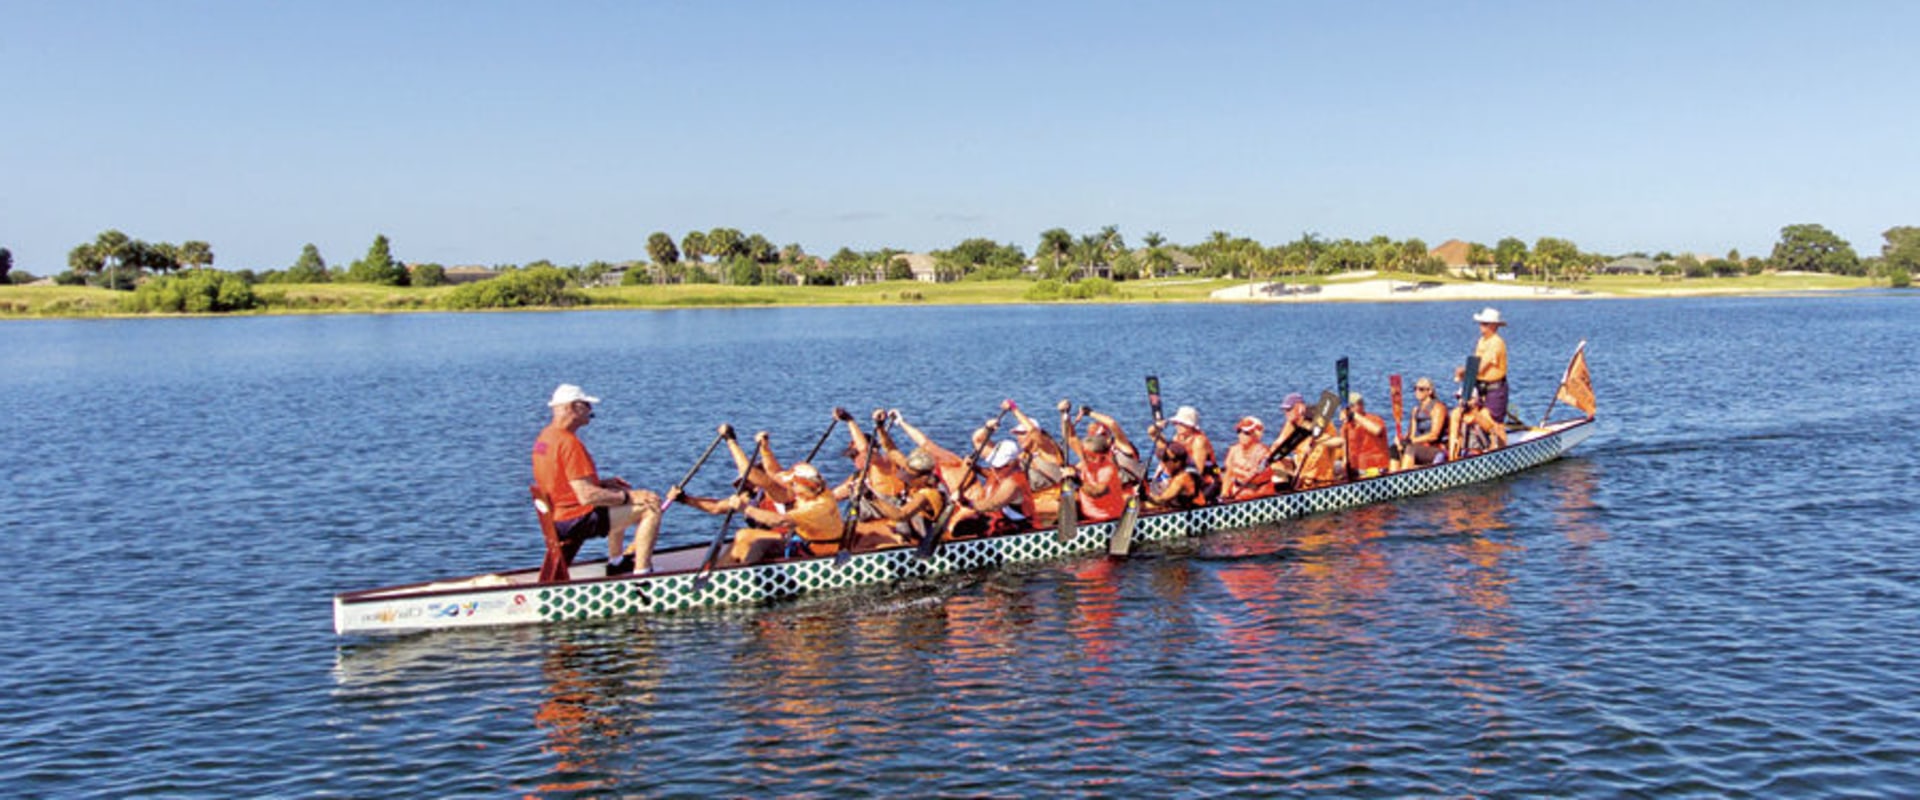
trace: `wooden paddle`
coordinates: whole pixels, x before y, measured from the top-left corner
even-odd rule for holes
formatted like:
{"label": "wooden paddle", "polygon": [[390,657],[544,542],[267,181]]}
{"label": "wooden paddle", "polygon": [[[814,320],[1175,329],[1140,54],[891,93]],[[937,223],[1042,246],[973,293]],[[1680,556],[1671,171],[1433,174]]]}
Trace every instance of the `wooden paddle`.
{"label": "wooden paddle", "polygon": [[[836,567],[844,566],[852,558],[857,531],[861,502],[870,491],[868,480],[878,448],[877,442],[869,439],[866,455],[849,501],[849,507],[845,515],[841,537],[834,561]],[[883,416],[874,426],[874,437],[877,437],[886,424],[886,420]],[[849,420],[849,426],[857,424]]]}
{"label": "wooden paddle", "polygon": [[[708,582],[736,510],[729,510],[711,542],[693,583],[693,589],[698,590],[704,589]],[[810,461],[814,458],[837,427],[840,421],[837,414],[834,420],[821,435],[805,460]],[[752,468],[752,459],[749,459],[745,468],[741,469],[733,485],[736,489],[734,496],[747,494],[746,479]]]}
{"label": "wooden paddle", "polygon": [[[1128,555],[1140,508],[1143,503],[1146,492],[1148,469],[1143,465],[1141,478],[1135,485],[1135,491],[1129,498],[1121,516],[1117,522],[1109,542],[1109,556],[1121,557]],[[1158,376],[1148,375],[1145,379],[1147,395],[1155,429],[1164,421]],[[1157,433],[1153,436],[1158,441],[1159,437]]]}
{"label": "wooden paddle", "polygon": [[1401,374],[1389,374],[1390,399],[1395,427],[1394,441],[1398,443],[1402,441],[1403,399],[1403,386]]}
{"label": "wooden paddle", "polygon": [[992,440],[993,431],[1009,412],[1005,406],[989,428],[988,433],[974,449],[966,462],[967,472],[955,488],[952,496],[936,519],[928,535],[920,543],[914,552],[917,560],[926,560],[937,550],[955,511],[964,498],[965,490],[971,486],[978,473],[977,462],[986,447]]}
{"label": "wooden paddle", "polygon": [[1122,557],[1128,555],[1134,530],[1136,526],[1145,484],[1143,480],[1136,483],[1136,490],[1128,499],[1122,514],[1116,523],[1109,545],[1109,556]]}
{"label": "wooden paddle", "polygon": [[1077,534],[1077,490],[1075,486],[1076,480],[1069,476],[1062,479],[1059,500],[1059,509],[1057,517],[1056,540],[1061,543],[1070,542]]}

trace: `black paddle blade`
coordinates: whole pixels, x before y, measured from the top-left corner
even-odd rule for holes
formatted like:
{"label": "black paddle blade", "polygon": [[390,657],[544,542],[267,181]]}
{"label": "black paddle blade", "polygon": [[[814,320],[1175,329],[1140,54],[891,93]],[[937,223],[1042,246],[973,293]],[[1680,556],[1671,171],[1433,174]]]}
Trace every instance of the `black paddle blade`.
{"label": "black paddle blade", "polygon": [[1340,406],[1345,407],[1350,396],[1349,367],[1349,358],[1341,357],[1336,362],[1337,387]]}
{"label": "black paddle blade", "polygon": [[1463,379],[1462,398],[1471,399],[1477,395],[1477,376],[1480,364],[1480,358],[1476,355],[1468,358],[1465,363]]}
{"label": "black paddle blade", "polygon": [[1339,399],[1330,391],[1323,391],[1316,404],[1315,409],[1317,421],[1321,426],[1330,425],[1335,411],[1340,405]]}

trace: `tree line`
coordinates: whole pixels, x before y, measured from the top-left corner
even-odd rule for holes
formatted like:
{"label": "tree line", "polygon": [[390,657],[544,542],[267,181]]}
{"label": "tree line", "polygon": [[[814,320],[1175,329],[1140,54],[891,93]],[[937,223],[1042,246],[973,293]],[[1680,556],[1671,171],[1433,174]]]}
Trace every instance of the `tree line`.
{"label": "tree line", "polygon": [[[1116,225],[1076,235],[1061,227],[1040,232],[1031,256],[1019,245],[975,237],[927,254],[937,280],[1035,279],[1069,283],[1094,278],[1122,281],[1176,274],[1255,280],[1369,270],[1441,275],[1449,266],[1419,238],[1328,239],[1310,231],[1293,240],[1270,245],[1220,230],[1189,245],[1174,245],[1158,232],[1147,232],[1132,249]],[[611,274],[623,271],[622,284],[677,283],[840,285],[915,278],[908,252],[892,248],[864,251],[843,247],[824,259],[807,253],[798,243],[776,247],[764,235],[716,227],[675,237],[661,230],[646,238],[647,258],[618,264],[602,261],[563,267],[543,260],[524,265],[494,265],[494,271],[554,269],[575,287],[601,284]],[[1743,257],[1736,251],[1705,259],[1689,254],[1626,252],[1658,263],[1660,272],[1687,277],[1729,276],[1775,270],[1876,277],[1904,287],[1920,267],[1920,227],[1900,226],[1884,231],[1880,255],[1861,258],[1848,242],[1819,224],[1786,225],[1768,257]],[[212,267],[215,253],[207,242],[151,243],[109,229],[70,250],[67,271],[55,277],[59,283],[131,290],[147,278]],[[393,286],[434,286],[446,282],[445,267],[431,263],[407,265],[393,256],[388,238],[377,234],[365,256],[344,267],[330,267],[311,242],[286,269],[234,272],[245,284],[346,282]],[[1477,278],[1503,272],[1536,279],[1577,281],[1590,276],[1616,257],[1585,251],[1566,238],[1540,236],[1531,245],[1515,236],[1491,244],[1466,242],[1464,261]],[[34,276],[12,271],[11,253],[0,247],[0,282],[26,282]]]}

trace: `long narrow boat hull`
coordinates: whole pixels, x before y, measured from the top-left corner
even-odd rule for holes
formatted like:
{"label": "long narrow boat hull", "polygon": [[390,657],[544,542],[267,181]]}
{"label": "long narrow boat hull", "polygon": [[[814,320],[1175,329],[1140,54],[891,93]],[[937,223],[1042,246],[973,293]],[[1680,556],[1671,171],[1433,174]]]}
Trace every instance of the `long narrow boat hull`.
{"label": "long narrow boat hull", "polygon": [[[392,587],[337,595],[334,599],[334,627],[338,634],[387,633],[446,628],[597,619],[624,615],[763,604],[815,593],[874,586],[1020,563],[1045,561],[1106,551],[1115,523],[1082,523],[1073,537],[1061,542],[1053,529],[945,542],[929,559],[918,559],[912,546],[856,554],[841,566],[831,556],[716,569],[705,587],[696,588],[695,577],[704,545],[663,551],[655,555],[656,573],[647,576],[597,577],[600,567],[582,563],[571,582],[539,584],[536,569],[494,574],[447,582]],[[1429,493],[1503,477],[1556,459],[1591,436],[1594,424],[1589,419],[1558,423],[1516,435],[1508,448],[1460,461],[1317,489],[1186,511],[1141,516],[1133,533],[1135,542],[1169,541]]]}

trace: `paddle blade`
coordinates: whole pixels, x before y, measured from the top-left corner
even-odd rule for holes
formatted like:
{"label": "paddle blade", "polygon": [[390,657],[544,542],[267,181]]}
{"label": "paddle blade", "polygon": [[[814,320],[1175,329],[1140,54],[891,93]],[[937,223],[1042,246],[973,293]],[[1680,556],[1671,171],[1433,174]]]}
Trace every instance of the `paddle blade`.
{"label": "paddle blade", "polygon": [[1133,498],[1130,498],[1120,518],[1116,523],[1109,547],[1109,556],[1122,557],[1128,555],[1131,547],[1131,542],[1138,517],[1139,501],[1137,493]]}
{"label": "paddle blade", "polygon": [[1338,398],[1331,391],[1323,391],[1315,405],[1316,421],[1318,426],[1326,426],[1332,423],[1334,414],[1341,404]]}
{"label": "paddle blade", "polygon": [[1337,385],[1340,407],[1344,409],[1350,396],[1349,369],[1349,358],[1341,357],[1336,362],[1336,369]]}
{"label": "paddle blade", "polygon": [[1392,373],[1389,377],[1390,400],[1392,413],[1395,424],[1395,442],[1400,441],[1403,415],[1403,385],[1401,375]]}
{"label": "paddle blade", "polygon": [[1469,399],[1477,396],[1477,376],[1480,364],[1480,360],[1477,355],[1468,357],[1465,363],[1463,374],[1463,397]]}
{"label": "paddle blade", "polygon": [[1056,540],[1061,543],[1067,543],[1077,536],[1077,493],[1070,484],[1065,484],[1062,489],[1059,499],[1060,504],[1057,522]]}
{"label": "paddle blade", "polygon": [[1163,408],[1161,398],[1159,378],[1150,374],[1146,379],[1146,388],[1152,416],[1155,421],[1163,420]]}

